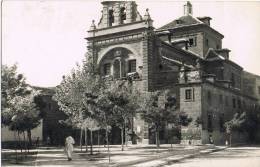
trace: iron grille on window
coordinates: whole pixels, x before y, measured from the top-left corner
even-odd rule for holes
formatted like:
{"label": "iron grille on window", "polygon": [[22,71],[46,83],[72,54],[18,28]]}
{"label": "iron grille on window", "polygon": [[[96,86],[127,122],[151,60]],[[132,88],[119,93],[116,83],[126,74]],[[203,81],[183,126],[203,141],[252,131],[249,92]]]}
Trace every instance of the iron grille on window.
{"label": "iron grille on window", "polygon": [[129,65],[128,63],[129,67],[129,71],[128,69],[129,74],[131,72],[136,72],[136,60],[129,60]]}
{"label": "iron grille on window", "polygon": [[192,90],[191,89],[187,89],[186,91],[185,89],[185,99],[187,100],[191,100],[192,98]]}
{"label": "iron grille on window", "polygon": [[104,63],[104,75],[110,75],[110,63],[106,63],[105,65]]}

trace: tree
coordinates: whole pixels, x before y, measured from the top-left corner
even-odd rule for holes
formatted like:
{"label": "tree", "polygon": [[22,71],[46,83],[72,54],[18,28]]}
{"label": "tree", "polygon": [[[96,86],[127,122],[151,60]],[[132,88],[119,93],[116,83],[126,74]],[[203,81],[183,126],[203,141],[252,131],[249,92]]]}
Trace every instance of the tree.
{"label": "tree", "polygon": [[[109,100],[112,106],[113,113],[115,122],[121,129],[121,149],[123,152],[124,148],[124,135],[127,136],[126,131],[127,127],[127,123],[130,123],[130,121],[134,116],[138,107],[137,102],[136,100],[138,96],[138,92],[133,88],[131,82],[130,82],[126,80],[117,80],[119,81],[114,81],[110,83],[108,88],[106,92],[108,95]],[[126,139],[125,142],[127,142]]]}
{"label": "tree", "polygon": [[93,131],[99,130],[100,128],[99,124],[98,123],[95,119],[90,118],[86,118],[88,119],[85,119],[83,124],[85,125],[83,125],[86,129],[87,127],[90,131],[90,139],[91,141],[90,140],[91,146],[90,153],[92,156],[93,152]]}
{"label": "tree", "polygon": [[260,118],[259,107],[257,106],[253,106],[245,108],[244,107],[244,111],[240,113],[235,113],[231,120],[227,121],[225,124],[226,129],[226,133],[229,134],[229,142],[231,146],[232,134],[233,131],[238,131],[247,133],[249,136],[249,140],[250,142],[254,142],[255,138],[255,136],[257,133],[260,127],[258,126],[260,123]]}
{"label": "tree", "polygon": [[260,129],[260,107],[258,106],[253,106],[247,109],[249,110],[246,112],[246,116],[244,126],[245,126],[244,130],[248,133],[249,137],[249,141],[252,142],[256,142],[256,136]]}
{"label": "tree", "polygon": [[[69,116],[69,121],[64,121],[70,123],[74,126],[81,129],[81,136],[80,143],[82,143],[82,129],[85,129],[85,134],[86,152],[87,150],[87,141],[86,143],[87,127],[91,131],[91,135],[93,130],[92,124],[95,120],[94,113],[96,111],[95,106],[95,101],[101,89],[103,84],[103,80],[96,73],[90,56],[88,59],[85,63],[84,61],[82,66],[77,65],[76,69],[73,69],[70,74],[63,77],[61,84],[57,86],[55,94],[53,98],[58,104],[60,108],[65,114]],[[92,153],[92,144],[91,146],[91,155]]]}
{"label": "tree", "polygon": [[232,136],[232,132],[235,130],[242,130],[244,124],[246,120],[246,112],[242,112],[244,113],[235,113],[231,120],[230,120],[226,122],[225,122],[224,126],[226,127],[226,133],[229,134],[229,143],[231,147]]}
{"label": "tree", "polygon": [[7,65],[3,65],[2,70],[2,91],[1,89],[2,97],[2,112],[1,116],[2,120],[2,125],[8,126],[10,130],[18,131],[18,135],[22,132],[27,131],[28,138],[30,146],[32,144],[31,135],[31,129],[37,127],[40,123],[40,119],[41,119],[39,110],[35,103],[35,97],[40,93],[33,89],[27,84],[23,75],[21,74],[17,74],[17,66],[15,65],[8,67]]}
{"label": "tree", "polygon": [[24,96],[30,93],[30,90],[28,90],[28,86],[25,82],[25,79],[23,75],[21,74],[17,74],[17,65],[14,65],[10,67],[6,66],[8,65],[3,65],[2,67],[1,86],[1,103],[2,111],[1,118],[2,125],[8,126],[11,121],[12,116],[13,116],[10,110],[10,108],[12,105],[11,101],[14,97],[19,96]]}
{"label": "tree", "polygon": [[36,93],[33,93],[24,97],[18,96],[14,97],[11,101],[12,105],[11,106],[10,111],[12,111],[12,117],[11,122],[9,125],[10,130],[21,132],[27,131],[27,134],[29,142],[29,145],[32,145],[31,132],[31,130],[37,127],[40,123],[40,115],[39,117],[40,112],[38,108],[34,102],[34,98]]}
{"label": "tree", "polygon": [[183,112],[178,112],[176,104],[176,100],[173,96],[172,98],[167,91],[158,91],[154,92],[149,92],[143,95],[142,100],[141,100],[143,105],[141,107],[142,113],[141,111],[141,116],[150,126],[150,127],[155,129],[156,145],[158,149],[160,145],[159,136],[159,131],[166,126],[168,126],[168,123],[177,127],[181,125],[186,126],[191,122],[191,118],[188,118],[188,115]]}

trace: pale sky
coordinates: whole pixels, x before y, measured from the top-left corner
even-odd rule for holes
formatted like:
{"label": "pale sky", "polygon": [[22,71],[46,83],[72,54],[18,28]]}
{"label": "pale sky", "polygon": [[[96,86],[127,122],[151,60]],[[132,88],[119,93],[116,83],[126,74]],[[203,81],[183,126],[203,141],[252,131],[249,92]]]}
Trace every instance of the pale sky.
{"label": "pale sky", "polygon": [[[26,77],[29,84],[46,87],[59,85],[63,74],[68,74],[78,61],[80,64],[84,57],[86,50],[86,42],[84,38],[87,37],[87,32],[93,18],[98,24],[101,14],[102,4],[97,0],[4,0],[2,8],[3,12],[2,19],[2,63],[10,65],[18,62],[18,72],[23,73]],[[247,71],[260,75],[260,1],[252,1],[248,2],[242,1],[210,1],[191,1],[193,8],[193,16],[208,16],[212,17],[211,26],[225,36],[223,43],[223,48],[229,48],[231,51],[230,55],[231,59],[243,67]],[[149,12],[154,22],[154,27],[157,28],[183,15],[183,6],[186,1],[158,0],[137,0],[139,13],[143,16],[146,8],[149,8]]]}

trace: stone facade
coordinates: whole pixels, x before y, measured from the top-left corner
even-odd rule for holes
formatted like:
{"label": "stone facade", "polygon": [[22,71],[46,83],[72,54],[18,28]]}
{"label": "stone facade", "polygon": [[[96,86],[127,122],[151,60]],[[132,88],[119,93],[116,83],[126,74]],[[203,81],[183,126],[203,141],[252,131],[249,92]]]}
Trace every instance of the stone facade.
{"label": "stone facade", "polygon": [[[185,4],[185,12],[183,16],[157,29],[153,28],[153,21],[150,16],[148,8],[143,18],[138,12],[136,3],[133,1],[102,1],[103,9],[102,16],[97,26],[93,22],[88,33],[88,51],[92,56],[97,68],[102,76],[114,79],[123,79],[127,77],[132,77],[135,85],[139,90],[151,92],[152,91],[169,89],[176,98],[178,109],[188,114],[194,121],[187,127],[182,129],[182,140],[184,143],[190,140],[195,144],[204,143],[209,143],[209,136],[212,136],[216,144],[223,144],[226,139],[225,131],[223,129],[223,123],[231,119],[234,114],[244,108],[255,105],[259,99],[259,92],[255,91],[260,88],[255,85],[259,83],[259,77],[253,77],[244,72],[242,67],[233,62],[229,57],[230,50],[222,48],[222,40],[224,36],[210,26],[211,17],[192,17],[192,4],[189,3]],[[140,138],[140,143],[148,143],[149,133],[147,124],[137,116],[134,120],[133,129]],[[241,135],[233,140],[239,142],[245,139],[246,135]],[[246,94],[246,89],[251,89],[256,94]],[[194,124],[198,118],[202,120],[200,125]]]}

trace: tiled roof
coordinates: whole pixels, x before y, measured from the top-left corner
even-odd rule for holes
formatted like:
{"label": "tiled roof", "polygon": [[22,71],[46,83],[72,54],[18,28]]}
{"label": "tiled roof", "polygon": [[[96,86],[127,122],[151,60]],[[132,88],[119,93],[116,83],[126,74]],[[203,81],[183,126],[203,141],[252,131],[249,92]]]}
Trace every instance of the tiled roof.
{"label": "tiled roof", "polygon": [[171,22],[157,29],[158,30],[168,29],[180,27],[190,25],[200,24],[204,24],[203,22],[196,18],[191,15],[186,15],[174,20]]}

